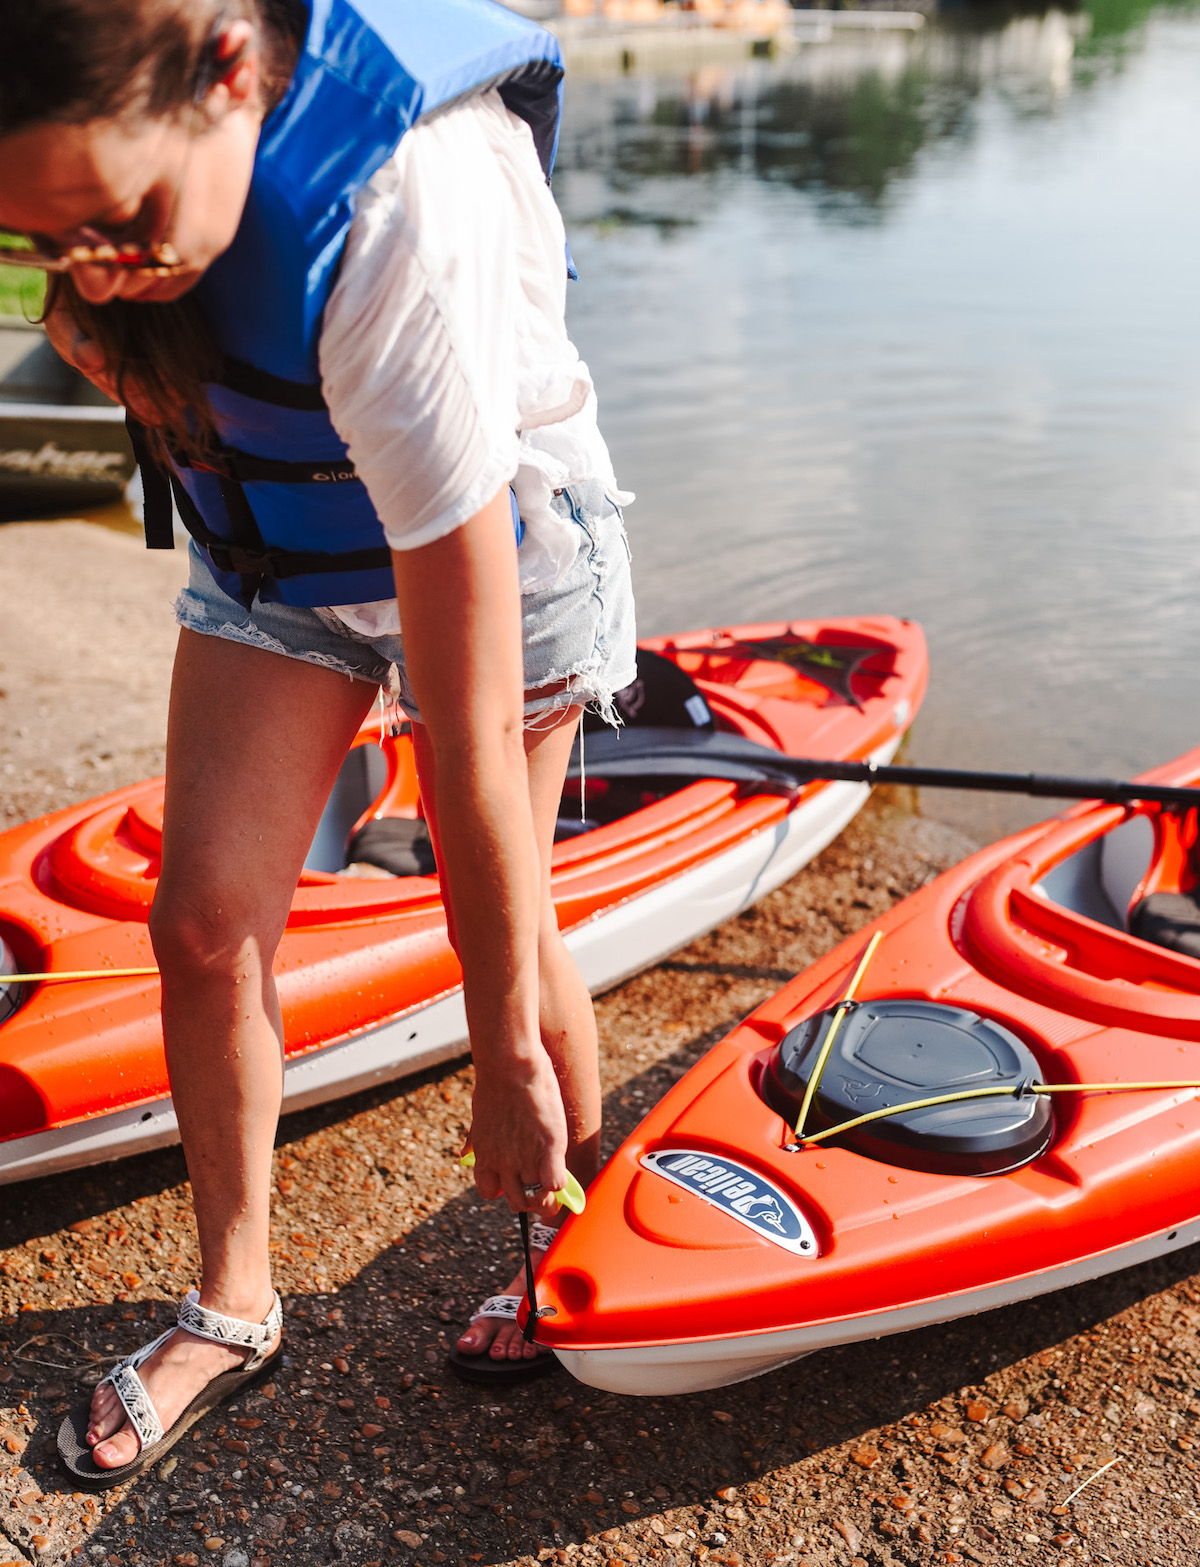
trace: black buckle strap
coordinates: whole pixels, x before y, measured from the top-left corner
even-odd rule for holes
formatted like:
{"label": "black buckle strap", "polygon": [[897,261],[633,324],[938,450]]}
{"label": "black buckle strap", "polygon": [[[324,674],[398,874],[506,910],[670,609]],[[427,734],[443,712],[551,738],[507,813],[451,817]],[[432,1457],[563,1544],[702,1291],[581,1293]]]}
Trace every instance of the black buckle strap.
{"label": "black buckle strap", "polygon": [[179,467],[190,467],[195,471],[213,473],[220,477],[235,479],[238,483],[263,482],[289,484],[308,483],[338,484],[362,481],[349,458],[327,460],[322,462],[292,461],[264,457],[222,445],[215,454],[212,463],[189,462],[184,456],[176,455],[174,460]]}
{"label": "black buckle strap", "polygon": [[361,571],[379,569],[390,565],[392,557],[389,547],[381,546],[336,554],[296,551],[264,545],[260,548],[228,541],[206,529],[203,537],[197,536],[189,525],[189,530],[204,547],[219,570],[245,576],[279,579],[335,571]]}

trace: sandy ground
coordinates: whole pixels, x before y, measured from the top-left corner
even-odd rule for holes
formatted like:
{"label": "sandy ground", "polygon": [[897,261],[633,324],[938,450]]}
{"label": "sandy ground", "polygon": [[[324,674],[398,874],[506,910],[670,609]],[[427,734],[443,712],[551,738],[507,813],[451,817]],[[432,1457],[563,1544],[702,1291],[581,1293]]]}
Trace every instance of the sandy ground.
{"label": "sandy ground", "polygon": [[[53,1462],[53,1434],[63,1413],[112,1360],[160,1330],[197,1273],[183,1160],[176,1149],[0,1192],[0,1562],[308,1567],[326,1563],[624,1563],[871,1567],[933,1563],[1191,1565],[1200,1551],[1199,1281],[1193,1251],[1048,1298],[945,1327],[824,1353],[741,1387],[666,1401],[598,1394],[560,1375],[493,1400],[443,1374],[442,1351],[480,1296],[505,1283],[516,1254],[512,1221],[478,1201],[451,1157],[469,1111],[469,1070],[453,1066],[396,1087],[288,1119],[278,1139],[274,1241],[278,1285],[286,1297],[288,1358],[277,1380],[207,1419],[162,1465],[122,1491],[92,1499],[65,1489]],[[0,808],[12,821],[145,775],[159,765],[179,558],[143,558],[134,541],[79,525],[14,525],[0,529]],[[878,801],[814,865],[755,909],[598,1002],[610,1148],[717,1037],[793,972],[970,849],[960,834],[908,814],[894,801]]]}

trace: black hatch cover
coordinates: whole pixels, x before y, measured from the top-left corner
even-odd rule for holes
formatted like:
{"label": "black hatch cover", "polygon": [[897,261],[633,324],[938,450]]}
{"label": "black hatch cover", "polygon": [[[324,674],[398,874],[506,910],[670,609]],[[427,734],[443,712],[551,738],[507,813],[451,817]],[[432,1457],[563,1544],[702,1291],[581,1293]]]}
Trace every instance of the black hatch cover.
{"label": "black hatch cover", "polygon": [[[1039,1067],[1031,1052],[1010,1030],[969,1010],[942,1003],[918,1000],[878,1000],[850,1005],[837,1032],[806,1124],[809,1131],[824,1129],[876,1109],[971,1088],[1021,1086],[1039,1080]],[[867,1156],[899,1166],[949,1174],[999,1175],[1036,1159],[1049,1144],[1054,1119],[1047,1095],[1025,1094],[969,1100],[886,1117],[846,1134],[837,1142]],[[811,1017],[786,1034],[766,1067],[761,1088],[766,1101],[793,1125],[809,1079],[836,1012],[836,1006]]]}

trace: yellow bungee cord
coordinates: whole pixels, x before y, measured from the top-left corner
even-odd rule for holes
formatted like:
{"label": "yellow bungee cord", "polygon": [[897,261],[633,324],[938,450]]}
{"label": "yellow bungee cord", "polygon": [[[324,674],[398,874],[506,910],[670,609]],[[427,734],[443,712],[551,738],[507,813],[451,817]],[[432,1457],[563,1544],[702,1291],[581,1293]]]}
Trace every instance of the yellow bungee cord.
{"label": "yellow bungee cord", "polygon": [[1092,1084],[1052,1084],[1028,1083],[1012,1086],[993,1086],[958,1091],[873,1110],[816,1133],[805,1134],[804,1127],[837,1032],[855,997],[857,989],[882,938],[882,932],[877,931],[870,940],[842,1000],[838,1005],[804,1094],[794,1128],[794,1142],[785,1146],[789,1152],[817,1145],[878,1120],[947,1104],[991,1097],[1016,1097],[1029,1093],[1045,1095],[1064,1093],[1200,1090],[1200,1080],[1096,1083]]}
{"label": "yellow bungee cord", "polygon": [[82,981],[108,978],[143,977],[157,976],[160,970],[156,967],[110,968],[89,970],[7,974],[0,972],[0,986],[19,983],[50,983],[70,981]]}
{"label": "yellow bungee cord", "polygon": [[795,1137],[798,1143],[804,1138],[803,1130],[823,1071],[839,1028],[853,1001],[858,987],[882,938],[882,932],[877,931],[870,939],[851,981],[836,1011],[822,1047],[813,1073],[804,1093],[794,1130]]}

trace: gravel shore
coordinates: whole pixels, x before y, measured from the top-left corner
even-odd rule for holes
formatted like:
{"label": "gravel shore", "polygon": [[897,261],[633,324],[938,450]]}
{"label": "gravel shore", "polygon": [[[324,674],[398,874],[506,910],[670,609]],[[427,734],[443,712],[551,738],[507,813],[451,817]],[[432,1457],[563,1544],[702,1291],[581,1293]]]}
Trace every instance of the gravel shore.
{"label": "gravel shore", "polygon": [[[1191,1251],[1044,1299],[943,1327],[823,1353],[740,1387],[670,1400],[618,1398],[554,1376],[496,1401],[443,1373],[443,1352],[481,1296],[508,1282],[518,1238],[506,1211],[479,1203],[453,1157],[469,1113],[470,1070],[462,1064],[286,1120],[277,1139],[273,1253],[287,1314],[287,1360],[276,1380],[205,1420],[162,1465],[122,1490],[95,1498],[68,1491],[53,1462],[53,1436],[63,1413],[114,1360],[163,1328],[197,1275],[185,1170],[178,1149],[0,1191],[0,1562],[310,1567],[327,1563],[625,1563],[869,1567],[922,1563],[1192,1565],[1200,1554],[1200,1407],[1196,1395],[1200,1257]],[[168,604],[183,573],[182,556],[145,557],[134,540],[77,523],[0,527],[0,825],[153,773],[159,766],[172,634]],[[761,905],[598,1001],[609,1150],[702,1051],[791,974],[971,849],[961,835],[880,798],[809,868]]]}

